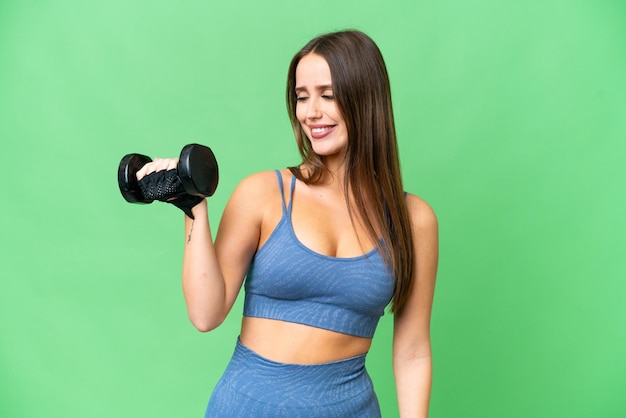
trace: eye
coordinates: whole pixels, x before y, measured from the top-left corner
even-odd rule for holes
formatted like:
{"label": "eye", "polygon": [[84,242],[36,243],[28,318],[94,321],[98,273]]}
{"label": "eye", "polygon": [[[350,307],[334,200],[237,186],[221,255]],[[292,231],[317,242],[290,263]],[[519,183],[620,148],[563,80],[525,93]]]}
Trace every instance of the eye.
{"label": "eye", "polygon": [[296,96],[296,102],[303,102],[307,100],[309,98],[306,96]]}
{"label": "eye", "polygon": [[326,100],[330,101],[334,100],[334,96],[333,91],[332,89],[325,89],[321,91],[321,97]]}

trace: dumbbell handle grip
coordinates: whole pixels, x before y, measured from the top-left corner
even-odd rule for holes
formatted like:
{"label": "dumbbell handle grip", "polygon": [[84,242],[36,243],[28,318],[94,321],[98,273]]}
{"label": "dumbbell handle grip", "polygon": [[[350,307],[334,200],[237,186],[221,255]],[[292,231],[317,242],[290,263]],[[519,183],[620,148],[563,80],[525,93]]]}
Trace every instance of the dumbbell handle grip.
{"label": "dumbbell handle grip", "polygon": [[[199,144],[188,144],[182,149],[177,166],[177,174],[187,194],[204,198],[213,195],[217,187],[219,179],[219,171],[216,159],[210,148]],[[151,203],[153,199],[146,198],[140,190],[137,178],[137,172],[146,164],[152,161],[150,157],[140,154],[128,154],[122,158],[118,170],[118,185],[123,196],[129,203]]]}

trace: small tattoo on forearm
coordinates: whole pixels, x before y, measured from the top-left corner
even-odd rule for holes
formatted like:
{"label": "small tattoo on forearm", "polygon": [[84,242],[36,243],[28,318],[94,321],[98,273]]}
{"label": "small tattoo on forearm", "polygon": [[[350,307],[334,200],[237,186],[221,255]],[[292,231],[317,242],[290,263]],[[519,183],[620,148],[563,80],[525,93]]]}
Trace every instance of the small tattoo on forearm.
{"label": "small tattoo on forearm", "polygon": [[192,222],[190,230],[187,241],[187,243],[189,243],[191,239],[192,231],[193,233],[193,228],[195,221],[196,220],[192,220]]}

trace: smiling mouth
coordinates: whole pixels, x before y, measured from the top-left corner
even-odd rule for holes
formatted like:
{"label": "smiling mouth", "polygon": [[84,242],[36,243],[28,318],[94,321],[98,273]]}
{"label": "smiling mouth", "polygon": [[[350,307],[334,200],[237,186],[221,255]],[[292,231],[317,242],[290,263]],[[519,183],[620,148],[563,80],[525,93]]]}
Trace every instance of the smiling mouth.
{"label": "smiling mouth", "polygon": [[335,127],[335,125],[329,125],[325,126],[320,126],[312,127],[310,128],[312,137],[317,139],[325,136],[332,131]]}
{"label": "smiling mouth", "polygon": [[331,127],[333,126],[328,126],[324,127],[319,127],[313,128],[310,130],[314,133],[322,133],[327,131],[333,128]]}

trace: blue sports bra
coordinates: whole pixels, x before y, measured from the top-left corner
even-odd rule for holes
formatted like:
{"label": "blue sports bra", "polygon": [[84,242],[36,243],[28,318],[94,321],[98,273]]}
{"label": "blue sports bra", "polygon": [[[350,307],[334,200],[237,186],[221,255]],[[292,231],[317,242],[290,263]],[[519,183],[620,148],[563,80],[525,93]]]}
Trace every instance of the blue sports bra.
{"label": "blue sports bra", "polygon": [[285,202],[281,172],[277,172],[282,199],[283,216],[267,241],[256,253],[248,270],[245,286],[244,316],[267,318],[297,323],[362,337],[372,338],[379,320],[392,297],[395,285],[393,274],[387,267],[377,248],[361,256],[345,258],[337,258],[318,253],[303,245],[295,235],[291,221],[291,210],[296,178],[292,176],[289,205]]}

